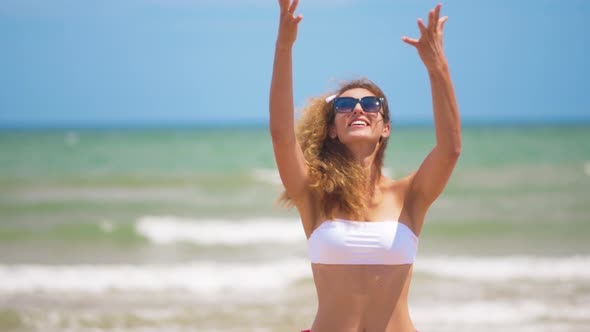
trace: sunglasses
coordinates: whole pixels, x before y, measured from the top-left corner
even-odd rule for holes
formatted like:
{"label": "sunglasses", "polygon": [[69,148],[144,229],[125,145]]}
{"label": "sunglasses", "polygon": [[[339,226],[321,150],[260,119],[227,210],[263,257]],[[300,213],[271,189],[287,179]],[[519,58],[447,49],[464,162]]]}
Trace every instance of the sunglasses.
{"label": "sunglasses", "polygon": [[359,99],[351,97],[338,97],[334,98],[333,105],[333,110],[337,113],[348,113],[352,112],[358,103],[360,103],[362,110],[367,113],[378,113],[380,110],[384,101],[383,97],[370,96],[366,96]]}

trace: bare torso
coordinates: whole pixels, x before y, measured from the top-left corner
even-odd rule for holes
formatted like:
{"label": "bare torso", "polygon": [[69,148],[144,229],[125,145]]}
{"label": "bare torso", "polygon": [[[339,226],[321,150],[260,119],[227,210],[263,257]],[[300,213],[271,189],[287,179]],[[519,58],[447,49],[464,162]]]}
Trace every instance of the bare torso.
{"label": "bare torso", "polygon": [[[350,265],[318,264],[312,263],[312,270],[318,298],[318,310],[312,328],[312,332],[414,332],[415,330],[409,315],[408,304],[408,296],[412,273],[413,264],[393,265]],[[414,216],[404,204],[404,198],[408,184],[405,180],[395,181],[384,178],[370,205],[370,214],[365,222],[388,220],[396,220],[407,225],[415,234],[419,234],[422,224],[423,216]],[[306,233],[308,237],[324,220],[314,220],[313,227],[306,228]],[[338,214],[338,218],[348,219]],[[301,216],[306,227],[305,218]]]}
{"label": "bare torso", "polygon": [[409,316],[407,302],[412,270],[412,265],[337,265],[311,264],[318,297],[318,311],[312,327],[312,332],[326,332],[330,331],[349,332],[411,332],[415,331]]}

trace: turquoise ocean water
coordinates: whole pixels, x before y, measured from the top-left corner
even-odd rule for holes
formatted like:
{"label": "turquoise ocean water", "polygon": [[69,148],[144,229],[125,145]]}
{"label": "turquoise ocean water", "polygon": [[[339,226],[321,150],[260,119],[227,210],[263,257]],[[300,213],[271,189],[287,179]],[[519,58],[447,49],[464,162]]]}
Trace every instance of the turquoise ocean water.
{"label": "turquoise ocean water", "polygon": [[[263,128],[0,131],[0,331],[295,331],[309,326],[315,313],[315,293],[306,254],[305,238],[295,212],[275,205],[281,186],[275,167],[269,133]],[[412,318],[420,331],[590,331],[590,126],[465,127],[463,153],[448,187],[431,209],[421,236],[410,299]],[[416,169],[434,144],[434,129],[426,127],[394,128],[386,158],[385,174],[399,178]]]}

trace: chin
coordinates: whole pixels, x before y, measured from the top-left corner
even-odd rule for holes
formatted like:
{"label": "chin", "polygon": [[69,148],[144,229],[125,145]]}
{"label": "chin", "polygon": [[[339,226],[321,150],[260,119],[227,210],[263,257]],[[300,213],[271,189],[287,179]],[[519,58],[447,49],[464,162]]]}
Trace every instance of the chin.
{"label": "chin", "polygon": [[349,133],[340,139],[341,143],[345,144],[354,143],[364,142],[371,143],[378,143],[379,141],[379,137],[375,137],[366,133],[363,133],[358,132],[354,133]]}

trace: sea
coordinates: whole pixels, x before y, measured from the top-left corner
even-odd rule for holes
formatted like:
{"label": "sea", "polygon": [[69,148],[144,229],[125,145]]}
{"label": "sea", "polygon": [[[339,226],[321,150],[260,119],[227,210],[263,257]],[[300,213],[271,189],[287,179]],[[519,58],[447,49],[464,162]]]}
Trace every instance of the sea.
{"label": "sea", "polygon": [[[276,204],[282,188],[273,156],[269,129],[262,127],[140,129],[49,129],[0,131],[0,331],[145,332],[150,331],[291,332],[309,328],[315,316],[317,302],[303,229],[295,210]],[[493,331],[528,332],[590,332],[590,125],[573,125],[473,125],[463,127],[463,152],[447,188],[429,210],[420,238],[409,302],[412,321],[421,332]],[[386,157],[384,174],[400,179],[417,168],[436,142],[433,127],[427,125],[394,127]]]}

